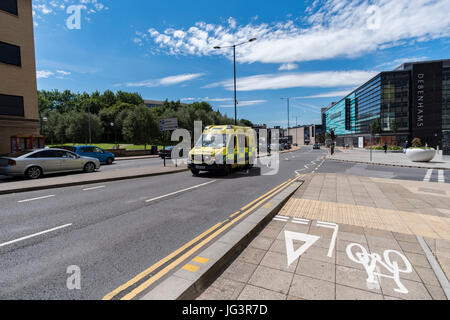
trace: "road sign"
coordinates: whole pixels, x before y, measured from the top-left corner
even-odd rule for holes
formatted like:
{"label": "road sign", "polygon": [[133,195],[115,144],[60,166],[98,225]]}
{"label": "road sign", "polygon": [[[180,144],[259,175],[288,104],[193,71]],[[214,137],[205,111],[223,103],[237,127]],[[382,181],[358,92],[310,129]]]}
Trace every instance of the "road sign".
{"label": "road sign", "polygon": [[169,118],[167,119],[161,119],[160,122],[160,131],[170,131],[178,129],[178,118]]}

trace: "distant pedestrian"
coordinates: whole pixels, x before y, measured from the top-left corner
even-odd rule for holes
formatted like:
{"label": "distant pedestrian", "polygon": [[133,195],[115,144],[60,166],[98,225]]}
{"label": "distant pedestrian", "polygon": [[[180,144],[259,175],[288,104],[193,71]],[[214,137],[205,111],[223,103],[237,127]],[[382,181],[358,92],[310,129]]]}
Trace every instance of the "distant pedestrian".
{"label": "distant pedestrian", "polygon": [[403,153],[406,153],[408,146],[408,141],[405,141],[403,148]]}
{"label": "distant pedestrian", "polygon": [[388,147],[386,142],[383,147],[385,153],[387,153]]}
{"label": "distant pedestrian", "polygon": [[334,155],[335,145],[333,142],[331,145],[331,155]]}

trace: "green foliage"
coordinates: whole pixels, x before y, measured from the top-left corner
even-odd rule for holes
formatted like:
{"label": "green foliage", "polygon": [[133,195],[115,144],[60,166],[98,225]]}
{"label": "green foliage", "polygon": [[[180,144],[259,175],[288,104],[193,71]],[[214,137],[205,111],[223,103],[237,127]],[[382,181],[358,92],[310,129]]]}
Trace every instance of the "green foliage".
{"label": "green foliage", "polygon": [[101,121],[98,116],[92,114],[90,115],[84,112],[71,111],[68,115],[70,119],[69,125],[67,126],[66,133],[66,137],[70,140],[74,142],[80,142],[89,143],[89,126],[90,124],[91,136],[92,142],[96,142],[100,140],[103,133],[103,129]]}
{"label": "green foliage", "polygon": [[382,134],[381,133],[382,131],[381,120],[382,119],[378,118],[374,120],[371,125],[371,130],[370,130],[372,135]]}
{"label": "green foliage", "polygon": [[137,107],[131,112],[127,115],[123,122],[123,134],[126,141],[137,145],[142,144],[146,145],[151,143],[152,137],[155,137],[158,133],[159,126],[156,122],[150,109],[149,109],[144,105]]}
{"label": "green foliage", "polygon": [[[64,143],[71,140],[75,142],[85,142],[88,130],[83,134],[79,128],[85,126],[72,124],[76,121],[85,121],[89,111],[96,124],[91,129],[93,140],[101,139],[107,142],[122,141],[138,140],[143,142],[138,144],[145,144],[151,141],[164,144],[170,144],[170,134],[159,132],[159,119],[176,117],[179,121],[179,127],[186,129],[193,135],[194,121],[202,121],[204,126],[234,124],[234,120],[214,110],[208,102],[195,102],[189,105],[182,104],[178,101],[165,101],[161,107],[149,109],[144,105],[142,97],[137,93],[131,93],[120,91],[115,93],[109,89],[102,93],[96,91],[90,94],[86,93],[73,93],[68,90],[62,91],[54,90],[48,91],[42,90],[37,93],[41,120],[44,116],[49,120],[41,123],[41,131],[52,143]],[[144,127],[147,131],[141,135],[137,130],[138,125],[132,123],[132,119],[139,121],[139,126]],[[248,120],[242,119],[238,121],[238,125],[249,126],[254,125]],[[141,121],[149,121],[145,126]],[[100,125],[97,130],[98,119]],[[76,141],[79,138],[83,140]]]}

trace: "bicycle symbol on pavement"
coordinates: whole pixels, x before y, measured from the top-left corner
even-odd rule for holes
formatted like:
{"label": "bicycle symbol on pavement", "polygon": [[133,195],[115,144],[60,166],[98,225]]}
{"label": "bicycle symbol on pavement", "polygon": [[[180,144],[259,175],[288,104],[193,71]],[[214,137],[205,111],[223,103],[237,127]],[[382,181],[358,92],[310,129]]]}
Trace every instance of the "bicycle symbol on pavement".
{"label": "bicycle symbol on pavement", "polygon": [[[400,280],[400,273],[412,273],[412,267],[406,256],[395,250],[385,250],[383,254],[385,262],[380,255],[376,253],[369,254],[364,246],[353,242],[352,244],[348,245],[346,251],[349,259],[356,263],[361,264],[364,266],[368,275],[367,282],[369,287],[370,285],[380,288],[380,281],[379,277],[389,278],[394,280],[398,288],[393,290],[399,293],[406,294],[409,292]],[[404,269],[400,269],[397,261],[391,259],[392,255],[396,255],[400,257],[406,267]],[[385,267],[388,271],[392,273],[392,276],[380,273],[377,263]],[[354,255],[352,249],[357,246],[361,252],[356,252],[356,256]]]}

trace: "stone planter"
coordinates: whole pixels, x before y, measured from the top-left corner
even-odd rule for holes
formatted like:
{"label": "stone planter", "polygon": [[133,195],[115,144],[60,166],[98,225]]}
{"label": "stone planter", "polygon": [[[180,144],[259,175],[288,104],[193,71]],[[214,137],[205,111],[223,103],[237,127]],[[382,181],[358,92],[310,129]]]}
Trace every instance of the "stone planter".
{"label": "stone planter", "polygon": [[413,162],[428,162],[432,160],[435,156],[436,154],[436,150],[431,148],[432,149],[420,149],[410,148],[408,149],[407,150],[406,155],[409,160]]}

